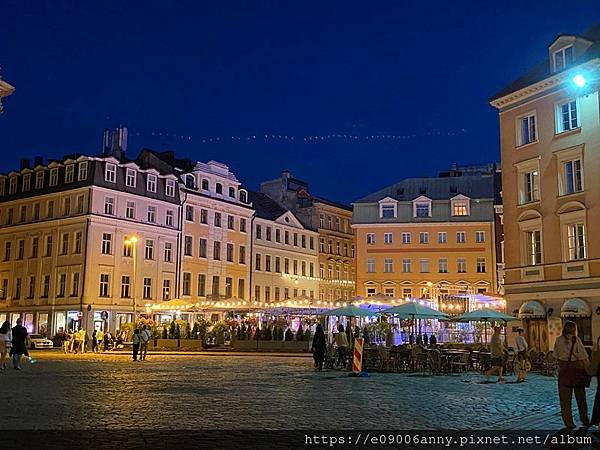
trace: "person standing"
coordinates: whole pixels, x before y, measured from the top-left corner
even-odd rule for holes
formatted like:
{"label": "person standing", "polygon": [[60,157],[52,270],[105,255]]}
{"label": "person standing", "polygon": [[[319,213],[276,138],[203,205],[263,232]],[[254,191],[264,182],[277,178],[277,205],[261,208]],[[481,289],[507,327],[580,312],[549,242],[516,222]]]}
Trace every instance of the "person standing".
{"label": "person standing", "polygon": [[98,351],[98,340],[97,331],[95,328],[92,334],[92,352],[95,353]]}
{"label": "person standing", "polygon": [[554,355],[559,363],[558,386],[561,414],[566,429],[573,430],[575,426],[572,415],[572,398],[574,392],[578,408],[580,419],[584,427],[588,427],[590,423],[588,416],[585,387],[589,387],[589,378],[585,379],[587,375],[585,368],[589,362],[588,356],[583,344],[577,335],[575,322],[567,321],[563,326],[562,334],[556,340],[554,348]]}
{"label": "person standing", "polygon": [[348,346],[348,342],[344,328],[341,322],[338,326],[338,332],[335,336],[335,341],[337,346],[338,354],[338,365],[340,365],[342,369],[346,369],[346,351]]}
{"label": "person standing", "polygon": [[6,363],[7,355],[10,351],[12,347],[12,333],[9,321],[5,321],[0,328],[0,370],[4,370],[6,367]]}
{"label": "person standing", "polygon": [[140,336],[140,330],[136,328],[133,335],[132,341],[133,361],[137,361],[138,359],[138,355],[140,347],[140,341],[141,343]]}
{"label": "person standing", "polygon": [[109,332],[105,332],[103,338],[103,351],[106,352],[108,351],[109,343],[110,338],[111,336]]}
{"label": "person standing", "polygon": [[322,370],[327,348],[326,339],[323,329],[322,324],[317,324],[313,339],[311,348],[313,353],[313,357],[316,370],[320,371]]}
{"label": "person standing", "polygon": [[146,325],[143,325],[143,328],[140,334],[140,360],[145,361],[146,359],[147,354],[148,346],[151,336],[151,334]]}
{"label": "person standing", "polygon": [[101,328],[97,333],[97,351],[99,352],[103,343],[104,334]]}
{"label": "person standing", "polygon": [[28,334],[26,328],[22,326],[22,319],[18,317],[16,326],[12,330],[12,343],[11,354],[13,361],[13,366],[15,370],[21,370],[21,366],[20,362],[23,355],[28,355],[26,344]]}
{"label": "person standing", "polygon": [[524,328],[517,328],[518,335],[516,341],[517,361],[519,365],[519,369],[518,373],[517,382],[524,382],[527,374],[529,362],[528,351],[528,344],[524,336]]}
{"label": "person standing", "polygon": [[502,383],[505,381],[503,377],[504,355],[504,346],[501,335],[501,326],[494,326],[494,332],[491,338],[490,348],[491,354],[491,362],[492,366],[489,370],[484,373],[487,380],[492,374],[497,373],[498,375],[498,382]]}

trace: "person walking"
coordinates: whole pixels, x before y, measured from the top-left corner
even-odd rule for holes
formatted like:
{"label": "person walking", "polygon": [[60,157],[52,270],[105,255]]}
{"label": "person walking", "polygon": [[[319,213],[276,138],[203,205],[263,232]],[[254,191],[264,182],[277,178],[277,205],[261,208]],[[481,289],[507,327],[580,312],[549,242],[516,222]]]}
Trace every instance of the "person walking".
{"label": "person walking", "polygon": [[502,340],[501,333],[501,326],[494,326],[494,332],[491,338],[490,348],[491,354],[491,361],[492,367],[484,373],[487,381],[492,374],[497,373],[498,375],[498,382],[502,383],[505,381],[503,377],[504,355],[504,344]]}
{"label": "person walking", "polygon": [[558,384],[558,389],[562,419],[567,430],[573,430],[575,426],[572,415],[572,398],[574,392],[579,412],[579,416],[583,426],[587,428],[590,424],[588,416],[585,387],[589,387],[590,378],[586,371],[586,367],[589,362],[588,356],[583,344],[577,335],[576,326],[575,322],[567,321],[563,326],[562,334],[556,340],[554,348],[554,355],[558,361],[559,365]]}
{"label": "person walking", "polygon": [[9,321],[5,321],[0,328],[0,370],[5,370],[6,366],[7,355],[9,354],[12,347],[12,333]]}
{"label": "person walking", "polygon": [[13,363],[13,368],[16,370],[21,370],[21,357],[28,354],[26,343],[28,334],[26,328],[22,326],[22,319],[18,317],[16,326],[12,330],[12,347],[10,353],[12,357]]}
{"label": "person walking", "polygon": [[338,326],[338,332],[335,336],[335,341],[337,346],[338,354],[338,364],[342,369],[346,369],[346,351],[348,346],[348,342],[344,328],[341,322]]}
{"label": "person walking", "polygon": [[138,359],[138,355],[140,347],[140,341],[141,343],[140,336],[140,330],[136,328],[133,335],[132,341],[133,345],[132,344],[133,357],[133,361],[137,361]]}
{"label": "person walking", "polygon": [[95,353],[98,351],[98,342],[97,331],[95,328],[92,334],[92,352]]}
{"label": "person walking", "polygon": [[145,361],[146,359],[148,349],[148,345],[151,338],[151,333],[149,329],[148,329],[146,325],[143,325],[143,328],[140,334],[140,360]]}
{"label": "person walking", "polygon": [[524,336],[524,328],[517,328],[518,335],[516,341],[516,345],[518,368],[518,373],[517,382],[524,382],[525,380],[527,371],[530,370],[530,364],[528,354],[528,344]]}
{"label": "person walking", "polygon": [[317,324],[312,342],[311,351],[312,349],[315,368],[316,370],[320,371],[322,370],[327,348],[326,337],[324,333],[323,328],[321,324]]}

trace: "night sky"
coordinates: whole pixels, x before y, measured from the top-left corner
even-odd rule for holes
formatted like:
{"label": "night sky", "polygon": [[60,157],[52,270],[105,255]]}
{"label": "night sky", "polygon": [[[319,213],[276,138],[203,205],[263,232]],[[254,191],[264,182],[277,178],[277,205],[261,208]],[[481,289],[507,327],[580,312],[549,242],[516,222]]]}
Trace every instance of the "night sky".
{"label": "night sky", "polygon": [[3,0],[0,30],[0,63],[3,79],[16,86],[16,92],[4,102],[6,111],[0,118],[0,172],[17,168],[20,157],[58,157],[72,152],[99,153],[103,128],[124,125],[129,128],[129,156],[135,156],[142,147],[174,150],[181,156],[204,161],[215,159],[226,163],[248,187],[255,188],[261,180],[276,178],[284,168],[310,183],[312,192],[347,203],[405,177],[434,175],[454,162],[469,164],[499,160],[497,114],[486,102],[491,95],[546,56],[547,46],[558,33],[581,33],[600,19],[599,1],[492,2],[422,1],[353,2],[231,1]]}

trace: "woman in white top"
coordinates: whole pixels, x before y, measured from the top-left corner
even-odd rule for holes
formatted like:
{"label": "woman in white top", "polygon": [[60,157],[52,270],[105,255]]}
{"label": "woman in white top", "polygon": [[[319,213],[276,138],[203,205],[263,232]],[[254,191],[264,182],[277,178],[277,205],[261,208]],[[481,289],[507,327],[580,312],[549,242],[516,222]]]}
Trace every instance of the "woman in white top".
{"label": "woman in white top", "polygon": [[6,367],[6,358],[12,346],[12,334],[9,321],[5,321],[0,328],[0,370],[4,370]]}
{"label": "woman in white top", "polygon": [[568,321],[563,326],[562,335],[556,339],[554,350],[554,355],[558,361],[559,365],[558,387],[561,411],[562,418],[567,429],[574,429],[575,426],[572,415],[572,397],[574,392],[578,407],[580,419],[584,427],[588,427],[590,423],[588,415],[585,388],[583,387],[570,387],[565,385],[564,375],[568,367],[577,366],[575,367],[586,368],[589,363],[588,355],[585,348],[576,333],[576,326],[574,322]]}

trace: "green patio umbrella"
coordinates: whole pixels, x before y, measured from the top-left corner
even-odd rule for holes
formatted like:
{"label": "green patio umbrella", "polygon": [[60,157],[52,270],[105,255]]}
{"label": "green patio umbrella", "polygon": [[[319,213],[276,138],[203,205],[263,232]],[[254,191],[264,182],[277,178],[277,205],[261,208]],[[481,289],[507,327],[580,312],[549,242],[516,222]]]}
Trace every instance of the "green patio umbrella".
{"label": "green patio umbrella", "polygon": [[358,307],[354,305],[350,305],[341,307],[320,313],[319,315],[326,316],[336,316],[359,317],[367,317],[374,316],[378,313],[367,310],[363,308]]}
{"label": "green patio umbrella", "polygon": [[449,317],[447,314],[441,312],[423,305],[417,302],[409,302],[383,311],[379,314],[391,314],[406,319],[413,319],[413,333],[416,334],[416,323],[415,319],[445,319]]}
{"label": "green patio umbrella", "polygon": [[484,308],[482,309],[474,310],[463,314],[452,319],[458,322],[484,322],[484,331],[485,341],[487,344],[487,322],[492,321],[502,321],[506,323],[510,321],[519,320],[515,317],[492,309]]}

